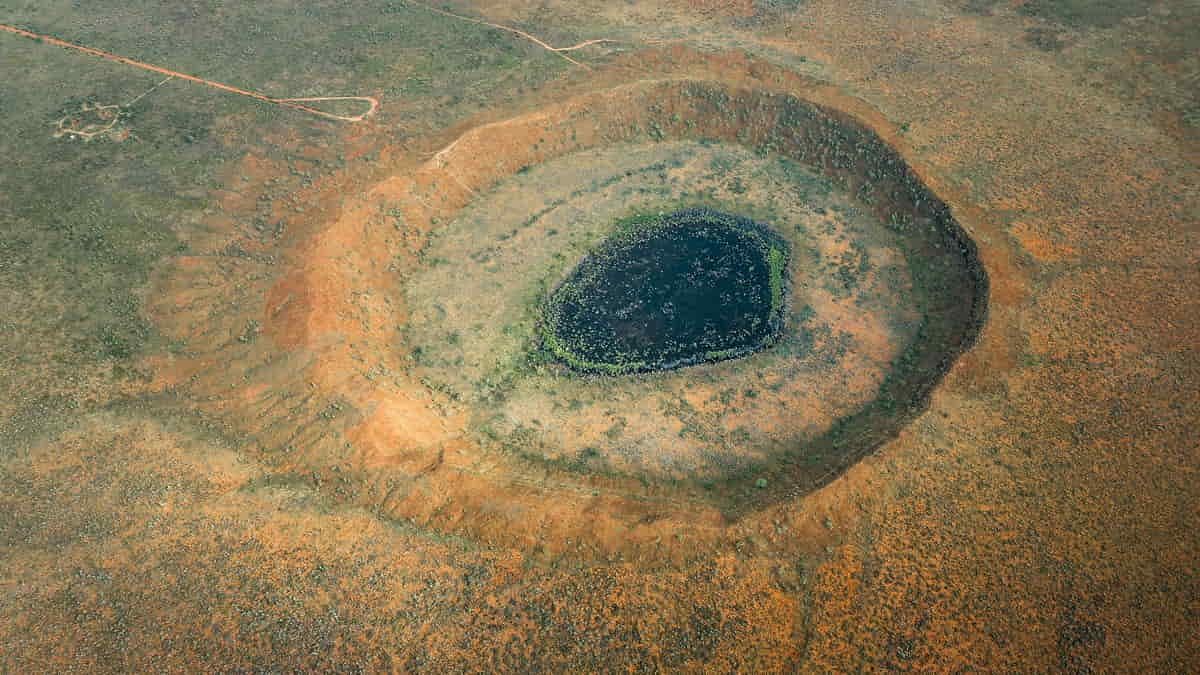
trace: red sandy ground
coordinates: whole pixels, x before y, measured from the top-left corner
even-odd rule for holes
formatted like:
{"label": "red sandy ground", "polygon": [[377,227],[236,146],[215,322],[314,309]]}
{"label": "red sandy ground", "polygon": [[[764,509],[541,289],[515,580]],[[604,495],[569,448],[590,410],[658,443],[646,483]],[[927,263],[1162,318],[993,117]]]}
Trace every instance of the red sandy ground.
{"label": "red sandy ground", "polygon": [[[209,432],[116,414],[96,415],[32,451],[0,492],[0,507],[13,512],[4,562],[1,639],[5,663],[19,672],[71,664],[91,669],[304,668],[308,669],[845,671],[850,670],[1183,672],[1200,668],[1195,419],[1200,418],[1200,301],[1193,147],[1152,125],[1136,106],[1085,88],[981,16],[904,16],[860,2],[818,3],[759,43],[828,64],[837,81],[827,85],[737,52],[701,54],[679,46],[625,57],[594,73],[575,75],[517,109],[489,111],[452,130],[384,151],[371,169],[330,174],[273,202],[285,236],[269,243],[245,230],[245,218],[283,169],[251,154],[227,175],[222,207],[203,232],[182,232],[192,250],[242,253],[177,259],[161,271],[149,308],[165,331],[186,342],[186,355],[154,357],[155,383],[208,423]],[[494,160],[537,161],[544,123],[603,105],[618,119],[632,82],[669,78],[713,79],[732,86],[785,91],[853,113],[895,145],[975,237],[992,282],[991,313],[978,345],[955,365],[924,413],[897,438],[820,491],[728,523],[713,513],[625,498],[619,485],[597,498],[558,482],[517,482],[503,457],[483,467],[419,385],[402,379],[388,332],[405,314],[386,290],[414,259],[423,229],[453,212],[500,172]],[[403,208],[411,232],[378,225],[390,207]],[[369,133],[344,142],[365,152],[375,139]],[[431,157],[466,132],[456,151]],[[295,147],[318,158],[335,150]]]}

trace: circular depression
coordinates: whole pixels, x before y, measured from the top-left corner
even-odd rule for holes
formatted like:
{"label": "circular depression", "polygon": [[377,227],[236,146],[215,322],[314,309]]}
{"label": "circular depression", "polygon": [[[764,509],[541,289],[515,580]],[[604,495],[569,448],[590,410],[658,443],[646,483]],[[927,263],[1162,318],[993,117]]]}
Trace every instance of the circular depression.
{"label": "circular depression", "polygon": [[[936,216],[883,217],[868,193],[839,176],[782,155],[710,139],[627,143],[572,153],[523,169],[474,200],[432,236],[422,253],[422,267],[404,283],[409,318],[402,336],[420,379],[464,408],[472,438],[490,450],[576,474],[633,477],[645,483],[690,484],[709,494],[750,490],[753,496],[799,475],[810,481],[848,464],[874,442],[896,431],[952,358],[940,341],[972,318],[972,303],[947,312],[977,291],[964,245],[950,246]],[[705,209],[769,225],[769,233],[790,251],[779,331],[770,349],[675,370],[609,377],[581,375],[560,363],[545,343],[548,297],[630,222]]]}
{"label": "circular depression", "polygon": [[[593,90],[571,84],[555,102],[505,120],[471,128],[421,162],[406,155],[390,175],[350,200],[340,179],[320,189],[338,208],[329,218],[291,216],[282,266],[274,256],[236,256],[245,274],[229,274],[230,257],[182,258],[167,277],[154,314],[166,333],[188,337],[190,352],[173,357],[171,382],[186,383],[197,409],[254,438],[259,457],[283,476],[306,476],[331,494],[390,517],[519,548],[613,558],[630,554],[675,557],[739,537],[737,519],[808,494],[819,504],[823,486],[909,423],[955,359],[972,344],[986,314],[987,280],[969,237],[903,158],[859,119],[885,124],[866,104],[768,64],[692,55],[717,80],[640,80]],[[777,341],[757,354],[670,371],[606,377],[573,373],[538,348],[538,304],[623,218],[705,207],[767,225],[790,246],[788,310]]]}

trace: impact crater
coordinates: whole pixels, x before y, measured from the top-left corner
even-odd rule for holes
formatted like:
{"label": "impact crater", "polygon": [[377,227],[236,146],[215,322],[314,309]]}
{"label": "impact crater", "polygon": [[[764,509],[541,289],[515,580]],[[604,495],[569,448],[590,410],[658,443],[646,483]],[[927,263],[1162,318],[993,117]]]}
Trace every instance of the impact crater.
{"label": "impact crater", "polygon": [[[572,92],[516,117],[480,125],[396,165],[396,171],[354,199],[345,200],[341,183],[328,184],[329,200],[343,205],[330,220],[296,232],[280,271],[264,268],[242,313],[230,312],[219,292],[196,293],[228,276],[223,268],[187,266],[169,280],[165,297],[186,297],[155,314],[176,335],[210,324],[177,368],[209,412],[255,439],[263,457],[286,472],[317,477],[344,498],[381,514],[506,545],[614,559],[615,554],[660,555],[703,549],[732,534],[729,523],[774,504],[811,496],[912,421],[958,356],[972,345],[986,315],[987,278],[968,233],[898,151],[871,128],[882,121],[866,104],[768,63],[679,51],[697,68],[684,78],[622,80],[629,73],[614,70],[600,89],[562,85]],[[622,224],[650,213],[660,225],[695,213],[721,214],[753,236],[728,235],[745,246],[721,268],[749,290],[735,320],[697,323],[677,334],[652,324],[688,294],[678,285],[638,306],[618,302],[622,290],[598,276],[591,289],[615,292],[590,319],[580,304],[571,324],[570,298],[555,293],[619,237]],[[615,348],[573,342],[568,352],[547,349],[544,328],[570,339],[571,326],[604,325]],[[617,365],[619,378],[580,371],[565,363],[564,352],[587,363]],[[787,264],[772,265],[773,238],[782,240]],[[650,320],[617,323],[626,309]],[[724,330],[760,321],[732,340]],[[697,295],[721,294],[717,283]]]}

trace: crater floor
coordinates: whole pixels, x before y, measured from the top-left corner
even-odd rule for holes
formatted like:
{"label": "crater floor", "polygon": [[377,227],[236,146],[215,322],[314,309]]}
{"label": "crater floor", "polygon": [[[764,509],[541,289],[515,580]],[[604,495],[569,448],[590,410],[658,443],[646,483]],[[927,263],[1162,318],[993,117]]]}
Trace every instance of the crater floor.
{"label": "crater floor", "polygon": [[[616,146],[568,154],[523,171],[470,202],[456,219],[437,231],[423,253],[424,265],[404,282],[410,321],[403,326],[404,349],[415,355],[414,372],[469,411],[471,434],[498,451],[566,467],[575,472],[644,476],[659,479],[713,481],[757,469],[752,482],[776,471],[769,466],[787,451],[801,455],[835,426],[875,401],[897,362],[921,333],[935,289],[914,284],[905,233],[892,228],[829,178],[788,158],[760,155],[738,145],[681,141]],[[792,253],[782,293],[779,333],[770,350],[676,371],[613,378],[573,377],[544,354],[545,299],[576,272],[578,262],[604,246],[636,214],[673,212],[698,204],[772,223],[772,235]]]}

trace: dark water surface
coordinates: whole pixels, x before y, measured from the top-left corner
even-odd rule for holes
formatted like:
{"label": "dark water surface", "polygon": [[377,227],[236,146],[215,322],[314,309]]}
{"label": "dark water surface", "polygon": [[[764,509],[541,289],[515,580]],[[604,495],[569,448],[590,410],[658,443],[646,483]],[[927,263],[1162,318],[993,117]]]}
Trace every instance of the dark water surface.
{"label": "dark water surface", "polygon": [[596,252],[584,259],[552,296],[550,330],[568,364],[579,369],[625,372],[666,369],[746,355],[769,344],[782,324],[782,290],[787,244],[762,226],[743,218],[706,210],[687,210],[645,220],[604,242]]}

